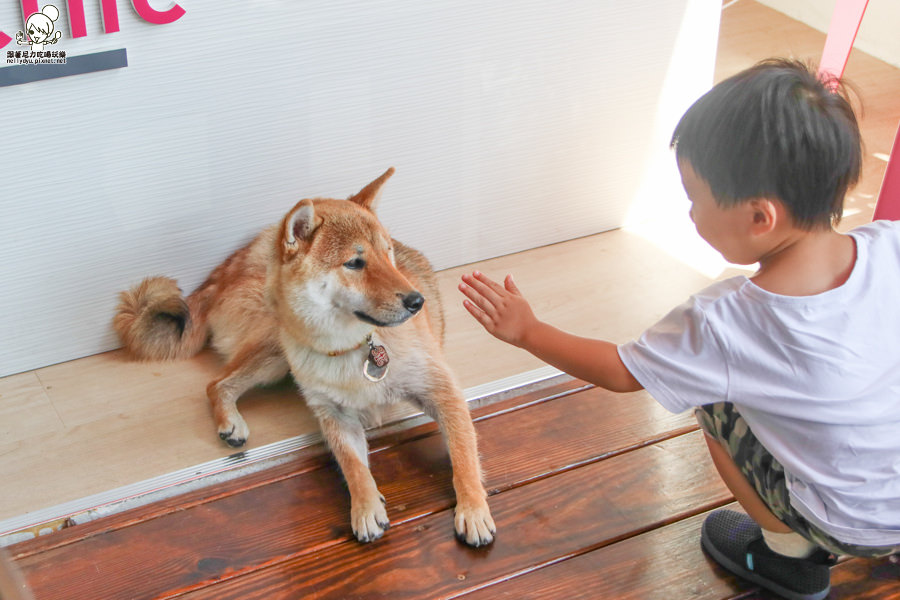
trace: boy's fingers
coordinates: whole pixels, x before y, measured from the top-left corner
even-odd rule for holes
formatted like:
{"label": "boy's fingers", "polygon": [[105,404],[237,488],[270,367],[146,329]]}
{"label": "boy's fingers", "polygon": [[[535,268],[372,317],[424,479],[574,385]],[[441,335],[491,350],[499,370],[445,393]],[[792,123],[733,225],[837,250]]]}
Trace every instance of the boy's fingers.
{"label": "boy's fingers", "polygon": [[483,314],[493,309],[494,307],[490,300],[484,297],[481,292],[465,282],[459,285],[459,289],[468,299],[469,303],[478,308]]}
{"label": "boy's fingers", "polygon": [[505,287],[508,291],[517,295],[521,295],[521,294],[515,283],[511,274],[510,274],[505,277],[504,283]]}
{"label": "boy's fingers", "polygon": [[464,300],[463,303],[464,306],[470,314],[480,321],[483,314],[484,314],[482,310],[470,300]]}
{"label": "boy's fingers", "polygon": [[486,275],[478,271],[474,271],[473,274],[476,280],[482,283],[487,286],[495,293],[499,295],[505,291],[502,285],[494,281]]}
{"label": "boy's fingers", "polygon": [[[497,289],[491,285],[493,282],[481,273],[476,272],[471,276],[464,276],[463,281],[470,287],[492,304],[496,304],[500,299],[501,296]],[[499,292],[503,292],[502,288],[500,288]]]}
{"label": "boy's fingers", "polygon": [[490,331],[490,325],[492,324],[492,320],[486,315],[487,314],[472,302],[468,300],[464,300],[463,304],[467,311],[484,327]]}

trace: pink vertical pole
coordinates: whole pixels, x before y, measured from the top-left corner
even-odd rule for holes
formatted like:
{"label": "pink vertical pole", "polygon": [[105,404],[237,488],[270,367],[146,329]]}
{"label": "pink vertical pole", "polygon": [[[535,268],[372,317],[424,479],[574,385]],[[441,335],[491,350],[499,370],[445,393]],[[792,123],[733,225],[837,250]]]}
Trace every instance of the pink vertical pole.
{"label": "pink vertical pole", "polygon": [[837,0],[831,21],[819,67],[819,73],[828,72],[837,79],[841,78],[869,0]]}
{"label": "pink vertical pole", "polygon": [[[837,0],[819,67],[819,74],[827,73],[839,80],[842,76],[869,0]],[[900,130],[898,128],[872,219],[900,220]]]}
{"label": "pink vertical pole", "polygon": [[895,138],[875,209],[873,219],[900,220],[900,127]]}

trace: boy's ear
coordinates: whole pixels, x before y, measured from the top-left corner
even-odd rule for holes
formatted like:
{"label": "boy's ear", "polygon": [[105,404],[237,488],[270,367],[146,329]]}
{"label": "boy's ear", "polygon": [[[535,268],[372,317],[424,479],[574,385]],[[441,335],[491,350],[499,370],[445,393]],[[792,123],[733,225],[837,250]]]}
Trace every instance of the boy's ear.
{"label": "boy's ear", "polygon": [[756,235],[768,233],[774,229],[787,216],[781,203],[769,198],[756,198],[750,201],[750,208],[752,217],[751,230]]}

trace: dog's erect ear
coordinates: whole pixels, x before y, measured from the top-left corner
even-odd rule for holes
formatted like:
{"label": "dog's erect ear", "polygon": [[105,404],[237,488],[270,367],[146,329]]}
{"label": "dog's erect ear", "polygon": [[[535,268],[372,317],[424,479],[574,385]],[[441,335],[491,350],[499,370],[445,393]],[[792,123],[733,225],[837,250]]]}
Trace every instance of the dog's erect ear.
{"label": "dog's erect ear", "polygon": [[390,167],[386,172],[363,188],[360,192],[348,199],[370,210],[374,210],[380,196],[382,186],[395,172],[394,168]]}
{"label": "dog's erect ear", "polygon": [[309,241],[314,231],[321,224],[322,219],[316,215],[313,201],[309,199],[303,199],[284,217],[282,224],[282,245],[284,258],[289,258],[295,255],[301,247],[301,243]]}

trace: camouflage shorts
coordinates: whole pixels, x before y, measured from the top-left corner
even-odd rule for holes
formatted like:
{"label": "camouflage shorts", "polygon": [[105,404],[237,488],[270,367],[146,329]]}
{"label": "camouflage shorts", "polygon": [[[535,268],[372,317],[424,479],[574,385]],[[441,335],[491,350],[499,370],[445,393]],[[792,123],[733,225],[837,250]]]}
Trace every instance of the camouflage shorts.
{"label": "camouflage shorts", "polygon": [[872,547],[849,544],[835,539],[808,521],[791,506],[789,494],[786,485],[784,468],[755,437],[740,414],[731,403],[723,402],[695,408],[695,415],[703,430],[723,445],[743,474],[754,487],[762,500],[777,518],[812,542],[832,553],[871,558],[890,555],[900,551],[900,547]]}

